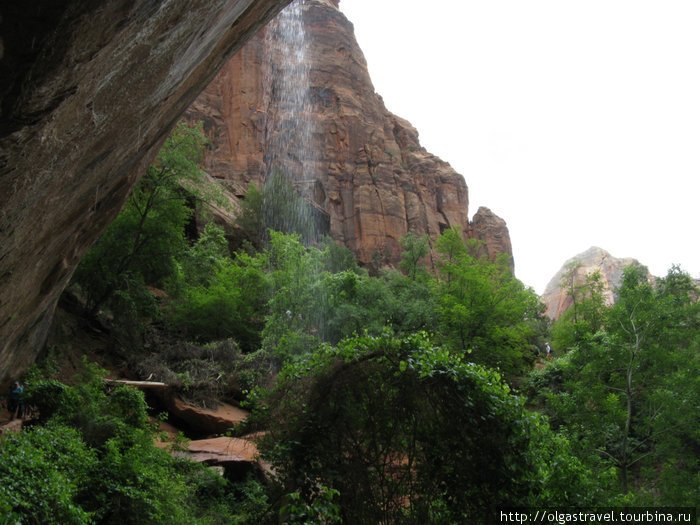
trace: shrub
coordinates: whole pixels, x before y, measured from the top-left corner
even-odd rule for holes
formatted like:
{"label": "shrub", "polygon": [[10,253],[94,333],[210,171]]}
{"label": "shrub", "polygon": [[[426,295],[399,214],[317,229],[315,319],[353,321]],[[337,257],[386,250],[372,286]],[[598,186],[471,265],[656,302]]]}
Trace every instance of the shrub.
{"label": "shrub", "polygon": [[85,506],[93,511],[97,520],[102,522],[135,524],[152,523],[187,523],[186,513],[188,509],[183,503],[186,499],[188,488],[174,469],[174,460],[164,451],[153,447],[151,435],[138,433],[132,437],[133,443],[126,443],[118,438],[109,439],[101,449],[102,457],[95,469],[87,488],[91,496]]}
{"label": "shrub", "polygon": [[63,425],[53,425],[49,427],[26,430],[19,434],[11,434],[3,437],[0,448],[0,523],[52,524],[78,524],[90,522],[90,514],[77,504],[82,488],[96,462],[95,453],[87,448],[76,431]]}
{"label": "shrub", "polygon": [[183,282],[178,286],[181,290],[170,306],[166,315],[170,328],[193,340],[204,342],[234,337],[246,351],[251,351],[259,345],[265,311],[266,302],[269,296],[270,282],[261,267],[264,263],[263,259],[251,257],[245,254],[238,254],[235,261],[228,259],[222,259],[209,277],[209,282],[192,285]]}
{"label": "shrub", "polygon": [[[80,383],[72,387],[34,374],[30,397],[41,410],[45,425],[3,437],[0,443],[0,523],[55,524],[109,523],[140,524],[245,523],[262,523],[257,518],[264,515],[266,497],[261,486],[250,483],[242,486],[242,493],[234,496],[229,482],[203,465],[171,457],[169,453],[154,446],[154,432],[150,425],[142,392],[125,386],[107,390],[103,380],[104,372],[95,365],[87,364]],[[213,358],[227,356],[225,349],[198,349]]]}
{"label": "shrub", "polygon": [[173,339],[159,331],[152,328],[146,331],[148,345],[152,352],[146,357],[138,356],[132,366],[143,378],[149,377],[153,380],[165,382],[179,394],[187,402],[203,407],[215,408],[219,399],[228,395],[234,379],[234,373],[242,357],[238,345],[230,339],[204,345],[198,345]]}
{"label": "shrub", "polygon": [[[305,502],[312,506],[318,497],[319,484],[338,491],[337,501],[343,521],[350,523],[491,523],[498,507],[539,504],[556,493],[557,479],[567,479],[567,495],[558,494],[559,503],[570,504],[591,499],[587,472],[568,452],[566,441],[554,441],[543,454],[536,447],[553,440],[547,425],[523,408],[522,400],[512,395],[495,372],[464,362],[444,349],[432,345],[425,333],[399,339],[386,334],[379,337],[364,337],[342,341],[337,349],[328,349],[283,370],[276,390],[269,396],[268,415],[271,430],[263,447],[265,457],[273,463],[285,493],[298,492]],[[561,467],[560,478],[553,476],[555,460]]]}

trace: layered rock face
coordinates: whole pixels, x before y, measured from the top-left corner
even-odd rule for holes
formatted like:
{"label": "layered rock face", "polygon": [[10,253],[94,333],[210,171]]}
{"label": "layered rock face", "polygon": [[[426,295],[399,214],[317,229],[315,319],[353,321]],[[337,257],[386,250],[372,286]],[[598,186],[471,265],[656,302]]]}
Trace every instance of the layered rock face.
{"label": "layered rock face", "polygon": [[131,189],[157,151],[162,140],[179,117],[232,54],[282,8],[289,0],[40,0],[29,2],[0,2],[0,387],[22,372],[41,350],[57,299],[84,253],[119,211]]}
{"label": "layered rock face", "polygon": [[[250,181],[261,187],[267,176],[277,170],[283,172],[301,195],[327,214],[331,237],[351,249],[363,265],[395,265],[400,258],[399,239],[409,232],[430,237],[432,243],[446,228],[461,227],[465,238],[483,239],[489,258],[501,253],[513,257],[506,223],[485,207],[479,210],[470,224],[468,216],[468,190],[464,179],[445,162],[425,150],[419,143],[417,131],[409,122],[390,113],[372,85],[364,57],[354,37],[353,26],[339,10],[337,0],[307,0],[302,4],[293,4],[234,56],[188,111],[188,119],[203,120],[214,147],[206,159],[206,169],[240,199],[245,197]],[[286,92],[306,82],[305,92],[290,95]],[[289,32],[289,24],[299,24]]]}
{"label": "layered rock face", "polygon": [[586,251],[568,260],[564,265],[550,281],[546,288],[542,298],[546,308],[546,315],[555,320],[560,318],[573,303],[572,297],[567,294],[567,287],[562,285],[562,278],[574,264],[575,266],[573,281],[575,286],[584,283],[587,276],[598,270],[603,278],[605,305],[611,305],[615,302],[614,291],[620,284],[624,268],[633,264],[639,264],[638,260],[631,258],[616,258],[606,251],[597,247],[591,247]]}

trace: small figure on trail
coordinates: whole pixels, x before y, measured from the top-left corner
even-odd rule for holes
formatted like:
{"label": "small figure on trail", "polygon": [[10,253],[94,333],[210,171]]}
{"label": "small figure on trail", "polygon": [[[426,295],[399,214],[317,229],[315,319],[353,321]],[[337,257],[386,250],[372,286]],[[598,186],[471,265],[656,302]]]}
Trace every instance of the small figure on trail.
{"label": "small figure on trail", "polygon": [[24,413],[24,409],[23,388],[17,380],[12,385],[7,403],[7,407],[10,413],[11,420],[15,419],[15,412],[17,412],[17,417],[22,420]]}
{"label": "small figure on trail", "polygon": [[537,357],[539,357],[541,356],[541,352],[539,347],[536,345],[534,345],[534,349]]}
{"label": "small figure on trail", "polygon": [[545,346],[545,350],[547,359],[550,359],[552,354],[552,351],[550,346],[548,342],[547,342]]}

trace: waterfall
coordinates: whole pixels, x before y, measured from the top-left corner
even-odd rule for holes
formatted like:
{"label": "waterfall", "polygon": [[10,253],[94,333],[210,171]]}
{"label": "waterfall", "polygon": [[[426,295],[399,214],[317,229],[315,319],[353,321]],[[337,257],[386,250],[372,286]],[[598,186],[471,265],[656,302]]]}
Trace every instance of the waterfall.
{"label": "waterfall", "polygon": [[[303,19],[305,8],[305,0],[295,0],[285,8],[267,28],[265,43],[265,102],[268,112],[264,157],[267,170],[263,206],[264,223],[269,227],[287,232],[294,231],[301,234],[306,242],[311,242],[316,236],[313,209],[309,204],[314,181],[312,161],[313,154],[310,85],[310,72],[308,56],[309,45]],[[293,187],[301,198],[290,195],[289,186]]]}

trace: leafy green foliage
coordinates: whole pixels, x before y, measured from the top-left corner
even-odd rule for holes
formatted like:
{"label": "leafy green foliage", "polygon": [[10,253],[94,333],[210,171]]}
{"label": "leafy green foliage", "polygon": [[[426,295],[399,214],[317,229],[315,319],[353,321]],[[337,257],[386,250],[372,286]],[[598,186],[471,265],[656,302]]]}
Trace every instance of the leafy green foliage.
{"label": "leafy green foliage", "polygon": [[324,270],[332,274],[339,273],[345,271],[351,271],[355,273],[360,273],[360,269],[353,253],[346,247],[336,242],[331,237],[325,237],[321,240],[319,248],[322,252],[322,260]]}
{"label": "leafy green foliage", "polygon": [[572,303],[561,318],[554,324],[552,332],[553,345],[557,349],[565,351],[573,347],[589,335],[601,329],[604,322],[605,311],[604,284],[602,276],[599,270],[581,276],[582,267],[580,263],[571,263],[562,277],[561,283]]}
{"label": "leafy green foliage", "polygon": [[286,234],[298,234],[306,245],[317,240],[313,210],[295,190],[281,171],[275,171],[266,181],[261,190],[251,183],[246,196],[242,203],[241,213],[237,216],[237,223],[246,237],[256,248],[261,249],[267,246],[270,240],[269,231],[275,231]]}
{"label": "leafy green foliage", "polygon": [[436,305],[431,282],[413,280],[396,271],[385,272],[379,277],[370,277],[364,269],[334,273],[326,272],[322,273],[315,306],[324,313],[318,317],[318,335],[325,342],[335,343],[343,338],[362,333],[380,335],[389,325],[398,333],[408,333],[419,330],[428,330],[434,328],[436,316]]}
{"label": "leafy green foliage", "polygon": [[[424,333],[402,338],[387,335],[343,340],[336,349],[327,348],[283,370],[279,384],[270,399],[269,417],[273,422],[264,450],[279,476],[284,492],[294,492],[311,506],[318,498],[318,484],[335,489],[342,519],[349,523],[492,523],[495,510],[504,505],[527,505],[545,501],[569,504],[592,502],[596,485],[584,466],[571,456],[565,439],[554,440],[546,424],[527,412],[494,372],[462,361],[460,357],[432,344]],[[570,484],[564,492],[560,483]],[[546,452],[537,449],[546,443]]]}
{"label": "leafy green foliage", "polygon": [[492,263],[484,258],[477,258],[471,254],[479,251],[475,243],[464,243],[459,232],[455,230],[447,230],[437,241],[436,246],[440,259],[438,266],[440,280],[439,289],[440,327],[442,336],[447,344],[457,351],[470,354],[470,358],[481,364],[502,370],[507,376],[513,377],[523,373],[531,356],[531,341],[534,335],[533,326],[527,321],[542,315],[536,295],[514,277],[506,264]]}
{"label": "leafy green foliage", "polygon": [[215,281],[214,276],[217,270],[221,269],[229,261],[230,257],[227,240],[223,229],[212,222],[208,222],[199,237],[193,245],[188,247],[180,253],[177,262],[179,266],[178,271],[171,279],[168,287],[171,292],[175,294],[179,293],[182,286],[206,286]]}
{"label": "leafy green foliage", "polygon": [[105,388],[104,372],[94,365],[86,363],[85,370],[75,386],[68,386],[51,379],[33,378],[30,401],[42,409],[50,409],[50,415],[42,414],[46,424],[12,435],[3,436],[0,442],[0,523],[75,524],[85,523],[182,524],[259,523],[266,497],[254,482],[243,483],[236,494],[225,479],[202,465],[171,457],[169,452],[154,447],[154,432],[149,422],[143,393],[128,387],[117,387],[110,391]]}
{"label": "leafy green foliage", "polygon": [[265,230],[265,226],[263,222],[262,212],[264,199],[263,194],[257,186],[251,182],[245,197],[241,202],[241,209],[236,218],[236,224],[241,229],[244,239],[254,247],[259,250],[263,248],[263,238]]}
{"label": "leafy green foliage", "polygon": [[322,309],[318,307],[322,263],[319,250],[315,248],[307,249],[301,242],[301,237],[295,234],[285,235],[270,230],[270,247],[267,251],[268,274],[272,284],[272,296],[267,305],[268,309],[263,336],[263,348],[276,354],[283,359],[288,359],[313,349],[318,340],[316,333],[321,322]]}
{"label": "leafy green foliage", "polygon": [[[125,208],[81,261],[74,278],[84,291],[89,310],[96,311],[106,305],[125,318],[149,318],[156,315],[154,299],[146,288],[146,284],[160,284],[174,272],[174,256],[185,248],[184,227],[192,212],[187,205],[187,196],[209,186],[203,183],[204,173],[197,167],[202,157],[205,139],[200,126],[190,127],[182,122],[168,138],[155,163],[151,165],[128,199]],[[188,192],[182,188],[187,184]]]}
{"label": "leafy green foliage", "polygon": [[340,515],[338,506],[334,503],[333,499],[339,494],[336,490],[321,486],[315,489],[316,496],[311,504],[307,503],[301,496],[300,492],[293,492],[286,495],[288,502],[281,508],[279,513],[284,525],[304,525],[314,523],[332,524],[340,522]]}
{"label": "leafy green foliage", "polygon": [[262,255],[268,265],[268,276],[272,284],[265,327],[263,331],[263,348],[277,352],[284,360],[309,351],[322,341],[334,343],[354,333],[368,333],[378,335],[389,325],[402,334],[435,326],[436,313],[434,287],[428,278],[412,279],[397,272],[387,272],[377,278],[371,277],[333,243],[326,243],[322,248],[304,247],[299,236],[270,232],[270,247]]}
{"label": "leafy green foliage", "polygon": [[399,241],[404,250],[401,254],[402,258],[399,264],[399,268],[405,271],[408,277],[415,280],[419,276],[425,276],[427,273],[426,269],[418,263],[429,253],[429,241],[428,236],[418,237],[411,232],[407,232],[409,233]]}
{"label": "leafy green foliage", "polygon": [[175,296],[166,313],[168,323],[174,331],[179,332],[192,339],[204,342],[234,337],[244,350],[251,351],[258,347],[271,289],[271,281],[265,271],[266,261],[263,256],[253,257],[245,253],[238,254],[235,260],[212,253],[198,242],[193,249],[188,263],[178,277],[174,290]]}
{"label": "leafy green foliage", "polygon": [[82,488],[88,481],[97,459],[93,451],[87,448],[76,430],[60,425],[23,431],[21,434],[11,434],[3,438],[0,448],[0,520],[4,523],[69,524],[90,523],[91,514],[77,503]]}
{"label": "leafy green foliage", "polygon": [[646,268],[631,266],[625,270],[615,306],[600,310],[604,317],[599,331],[592,333],[592,323],[578,325],[577,343],[565,359],[560,360],[531,380],[532,389],[560,429],[580,444],[580,456],[596,469],[614,468],[618,476],[617,492],[642,504],[669,504],[697,506],[697,492],[687,486],[697,486],[699,430],[694,414],[700,405],[699,365],[697,360],[700,331],[700,314],[697,291],[688,275],[674,268],[654,285],[648,281]]}

